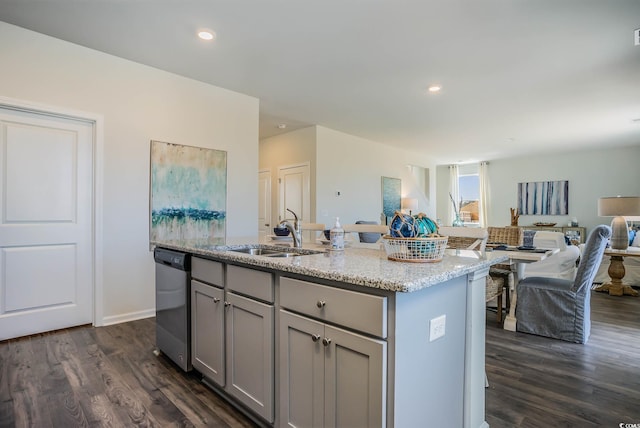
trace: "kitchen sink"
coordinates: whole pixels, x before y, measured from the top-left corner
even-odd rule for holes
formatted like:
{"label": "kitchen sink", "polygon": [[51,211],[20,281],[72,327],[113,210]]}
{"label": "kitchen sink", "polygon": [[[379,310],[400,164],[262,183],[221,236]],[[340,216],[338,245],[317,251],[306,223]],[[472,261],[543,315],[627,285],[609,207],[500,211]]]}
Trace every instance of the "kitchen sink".
{"label": "kitchen sink", "polygon": [[234,249],[230,251],[243,253],[251,255],[264,255],[262,256],[278,254],[283,252],[283,250],[279,249],[254,248],[242,248],[238,249]]}
{"label": "kitchen sink", "polygon": [[267,257],[280,258],[292,257],[297,256],[305,255],[306,254],[290,253],[277,253],[273,254],[267,255]]}
{"label": "kitchen sink", "polygon": [[279,258],[283,258],[307,255],[318,254],[322,253],[321,251],[293,248],[289,248],[285,247],[281,248],[250,247],[234,249],[230,250],[230,251],[243,253],[248,255],[261,256]]}

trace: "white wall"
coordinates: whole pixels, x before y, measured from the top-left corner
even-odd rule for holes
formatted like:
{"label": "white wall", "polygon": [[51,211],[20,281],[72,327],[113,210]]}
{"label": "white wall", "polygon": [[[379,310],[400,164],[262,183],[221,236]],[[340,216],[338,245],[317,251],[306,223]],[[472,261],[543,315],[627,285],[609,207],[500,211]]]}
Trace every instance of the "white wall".
{"label": "white wall", "polygon": [[[353,223],[358,220],[372,220],[379,221],[382,211],[381,180],[382,176],[402,179],[402,196],[417,197],[417,184],[407,165],[415,165],[427,168],[435,175],[435,165],[426,155],[402,150],[317,125],[317,139],[316,210],[317,222],[323,222],[328,226],[334,225],[335,217],[340,217],[342,224]],[[418,211],[424,212],[432,218],[435,214],[435,204],[433,200],[420,197]],[[430,196],[435,193],[434,180],[430,177]],[[340,191],[340,196],[336,196],[336,191]]]}
{"label": "white wall", "polygon": [[[573,152],[495,160],[489,162],[489,189],[488,224],[494,226],[510,225],[510,213],[509,208],[517,206],[517,183],[522,182],[569,180],[569,216],[520,216],[519,225],[530,225],[535,222],[554,222],[565,226],[572,217],[576,217],[580,225],[587,227],[587,233],[599,224],[610,224],[611,218],[597,217],[597,201],[599,197],[620,195],[625,196],[640,196],[640,169],[637,165],[640,158],[640,145],[630,147]],[[447,166],[438,166],[437,173],[438,212],[442,219],[446,218],[449,179]]]}
{"label": "white wall", "polygon": [[227,236],[256,236],[258,148],[258,99],[184,78],[0,22],[0,96],[92,113],[104,116],[104,156],[97,160],[103,164],[103,200],[98,202],[103,217],[103,308],[104,319],[96,322],[115,322],[154,314],[154,265],[148,244],[149,217],[149,156],[150,140],[154,140],[224,150],[228,152]]}

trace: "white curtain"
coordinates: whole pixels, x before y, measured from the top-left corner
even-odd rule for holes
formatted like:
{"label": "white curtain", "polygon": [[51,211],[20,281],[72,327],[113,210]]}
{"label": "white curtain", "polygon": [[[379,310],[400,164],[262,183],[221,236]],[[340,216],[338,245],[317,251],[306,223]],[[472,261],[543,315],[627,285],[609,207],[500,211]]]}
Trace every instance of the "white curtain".
{"label": "white curtain", "polygon": [[481,162],[479,165],[479,185],[480,189],[479,214],[479,219],[480,227],[488,227],[488,218],[487,214],[488,198],[488,162]]}
{"label": "white curtain", "polygon": [[[459,199],[459,180],[458,165],[450,165],[449,168],[450,175],[449,186],[449,192],[453,200],[458,205]],[[449,204],[449,224],[451,224],[455,218],[455,210],[453,204],[450,199]]]}

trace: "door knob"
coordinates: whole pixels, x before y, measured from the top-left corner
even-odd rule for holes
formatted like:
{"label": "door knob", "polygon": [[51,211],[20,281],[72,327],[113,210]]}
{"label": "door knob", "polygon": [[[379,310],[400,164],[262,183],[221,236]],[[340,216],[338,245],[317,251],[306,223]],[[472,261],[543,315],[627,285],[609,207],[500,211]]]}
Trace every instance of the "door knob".
{"label": "door knob", "polygon": [[225,307],[229,307],[231,304],[230,302],[226,301],[225,300],[224,305]]}
{"label": "door knob", "polygon": [[331,340],[332,339],[324,337],[326,338],[323,338],[322,342],[325,347],[330,345],[331,344]]}
{"label": "door knob", "polygon": [[318,342],[316,341],[320,340],[321,336],[316,334],[313,334],[312,337],[312,341],[314,342]]}
{"label": "door knob", "polygon": [[323,308],[326,304],[326,302],[321,300],[317,301],[317,304],[316,304],[318,308]]}
{"label": "door knob", "polygon": [[220,298],[214,297],[213,299],[214,303],[218,303],[220,302]]}

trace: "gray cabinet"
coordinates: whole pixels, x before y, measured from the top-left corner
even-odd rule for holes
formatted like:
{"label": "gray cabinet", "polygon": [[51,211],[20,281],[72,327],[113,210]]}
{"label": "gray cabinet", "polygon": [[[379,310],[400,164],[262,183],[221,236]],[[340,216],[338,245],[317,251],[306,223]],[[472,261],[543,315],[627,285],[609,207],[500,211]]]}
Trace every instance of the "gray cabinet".
{"label": "gray cabinet", "polygon": [[268,422],[274,422],[274,334],[273,277],[271,273],[194,257],[192,261],[192,365],[204,376]]}
{"label": "gray cabinet", "polygon": [[225,383],[225,364],[224,353],[225,349],[224,334],[224,318],[225,314],[224,303],[224,290],[204,283],[197,280],[191,280],[191,312],[192,332],[192,366],[202,374],[224,388]]}
{"label": "gray cabinet", "polygon": [[227,392],[268,421],[273,423],[274,417],[274,306],[269,304],[228,292],[227,297],[226,330]]}
{"label": "gray cabinet", "polygon": [[321,285],[289,278],[280,278],[280,301],[282,308],[279,313],[279,342],[280,426],[319,427],[386,426],[386,415],[387,344],[385,340],[369,337],[352,330],[364,331],[381,338],[386,336],[386,297],[376,296]]}
{"label": "gray cabinet", "polygon": [[281,310],[280,315],[280,426],[317,427],[383,427],[387,423],[384,419],[386,404],[386,342],[367,337],[302,316]]}

